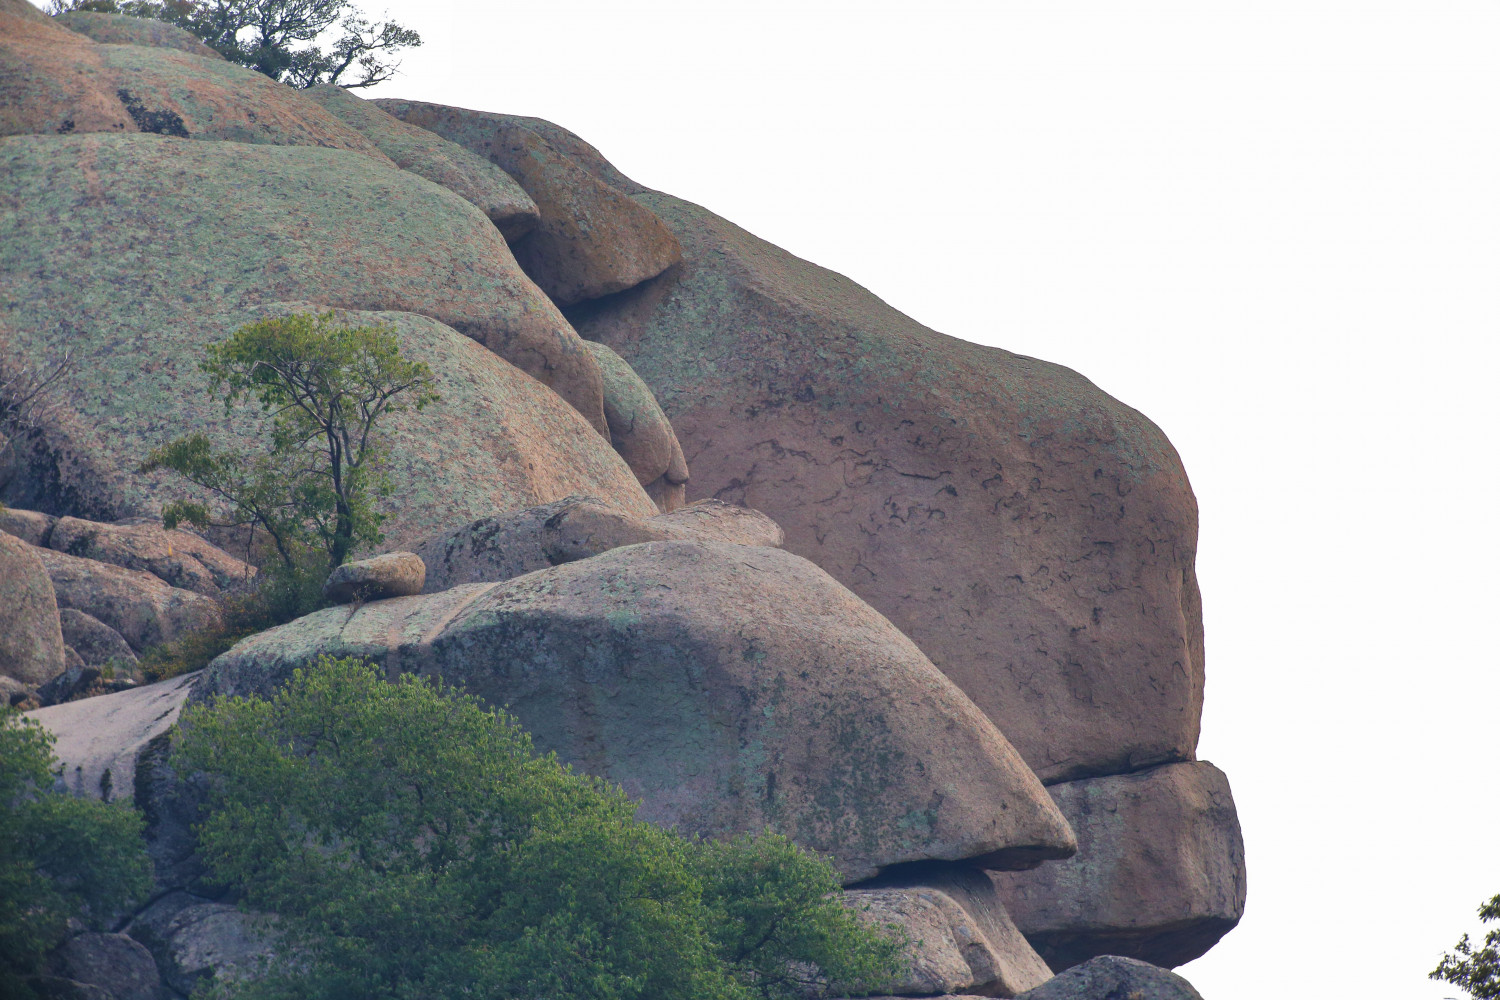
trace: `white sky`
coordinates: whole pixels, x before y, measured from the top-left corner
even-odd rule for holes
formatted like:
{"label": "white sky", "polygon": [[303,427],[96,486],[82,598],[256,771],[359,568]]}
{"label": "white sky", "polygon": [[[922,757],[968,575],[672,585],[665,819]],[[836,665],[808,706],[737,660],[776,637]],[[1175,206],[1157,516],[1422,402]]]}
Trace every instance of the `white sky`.
{"label": "white sky", "polygon": [[1230,775],[1247,841],[1250,898],[1245,921],[1206,957],[1182,969],[1208,1000],[1348,997],[1435,1000],[1457,992],[1424,976],[1500,886],[1496,618],[1497,397],[1500,309],[1500,5],[1492,2],[926,2],[648,2],[569,0],[523,4],[396,0],[389,12],[425,37],[396,80],[370,93],[545,117],[579,133],[636,180],[700,203],[786,249],[850,276],[910,315],[945,333],[1064,363],[1159,422],[1181,451],[1203,510],[1199,565],[1207,616],[1208,686],[1201,754]]}

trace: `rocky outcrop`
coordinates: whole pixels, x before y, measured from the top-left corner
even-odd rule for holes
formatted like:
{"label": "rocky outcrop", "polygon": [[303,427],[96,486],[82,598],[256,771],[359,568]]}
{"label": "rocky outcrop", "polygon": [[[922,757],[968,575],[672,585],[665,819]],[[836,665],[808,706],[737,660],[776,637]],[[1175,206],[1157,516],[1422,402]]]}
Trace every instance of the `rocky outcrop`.
{"label": "rocky outcrop", "polygon": [[1164,969],[1133,959],[1115,956],[1102,956],[1065,971],[1042,985],[1022,995],[1022,1000],[1203,1000],[1200,994],[1184,979]]}
{"label": "rocky outcrop", "polygon": [[27,685],[41,685],[65,671],[64,642],[59,623],[58,606],[53,585],[36,549],[9,534],[0,531],[0,675]]}
{"label": "rocky outcrop", "polygon": [[52,529],[58,518],[41,512],[22,510],[6,507],[0,507],[0,531],[12,535],[33,546],[46,546]]}
{"label": "rocky outcrop", "polygon": [[1198,734],[1203,676],[1200,611],[1193,564],[1198,519],[1194,499],[1174,448],[1149,420],[1063,367],[942,336],[898,313],[846,278],[808,264],[695,206],[665,195],[644,192],[636,198],[671,227],[685,246],[683,265],[629,292],[570,312],[581,334],[614,348],[649,385],[677,432],[693,472],[688,497],[716,497],[765,511],[786,530],[787,548],[819,564],[896,624],[991,717],[1043,779],[1049,782],[1192,758]]}
{"label": "rocky outcrop", "polygon": [[1072,835],[1035,778],[985,717],[899,631],[815,566],[782,550],[709,542],[657,542],[629,546],[497,584],[472,584],[431,595],[328,610],[245,640],[212,664],[192,697],[270,691],[317,654],[369,656],[390,671],[433,673],[514,714],[541,750],[623,786],[646,819],[705,836],[770,828],[831,857],[848,882],[901,862],[974,859],[994,867],[1025,866],[1073,852]]}
{"label": "rocky outcrop", "polygon": [[388,168],[395,165],[370,141],[294,89],[213,55],[208,57],[175,49],[126,44],[99,44],[38,13],[26,0],[0,0],[0,135],[64,135],[76,133],[149,133],[186,138],[319,147],[351,151]]}
{"label": "rocky outcrop", "polygon": [[465,583],[503,581],[529,572],[590,557],[615,548],[652,541],[695,540],[772,547],[780,546],[782,530],[763,514],[713,500],[701,501],[649,519],[632,516],[597,498],[576,496],[501,516],[481,519],[433,536],[415,546],[427,569],[424,591],[432,594]]}
{"label": "rocky outcrop", "polygon": [[604,345],[584,342],[600,367],[604,388],[604,408],[612,443],[661,510],[669,512],[683,505],[689,472],[681,447],[670,424],[648,387],[620,357]]}
{"label": "rocky outcrop", "polygon": [[139,520],[132,523],[111,524],[64,517],[57,520],[47,538],[47,547],[74,556],[150,573],[172,586],[212,597],[251,585],[256,574],[254,567],[232,556],[198,536],[187,531],[166,529],[159,522]]}
{"label": "rocky outcrop", "polygon": [[50,956],[49,966],[55,975],[105,990],[113,1000],[161,1000],[161,979],[155,962],[150,952],[136,940],[124,934],[87,932],[70,938]]}
{"label": "rocky outcrop", "polygon": [[1075,858],[1022,873],[999,873],[994,876],[1019,928],[1054,969],[1064,969],[1100,955],[1128,956],[1171,968],[1201,956],[1238,923],[1246,903],[1245,856],[1234,803],[1226,776],[1209,762],[1172,764],[1138,773],[1052,785],[1048,790],[1078,835],[1079,850]]}
{"label": "rocky outcrop", "polygon": [[[141,477],[133,471],[149,449],[173,434],[200,430],[221,443],[246,448],[256,436],[253,423],[227,417],[208,395],[207,377],[195,365],[205,345],[266,314],[324,307],[384,306],[411,312],[348,315],[351,321],[392,324],[405,350],[433,366],[443,400],[419,413],[402,413],[389,423],[394,490],[385,531],[392,544],[478,517],[587,491],[647,516],[655,509],[621,461],[536,382],[459,343],[449,326],[488,346],[555,390],[600,431],[606,431],[598,366],[556,310],[519,271],[494,226],[467,202],[427,181],[335,150],[209,143],[127,136],[15,137],[0,143],[0,291],[19,306],[0,320],[0,355],[39,365],[63,344],[94,359],[59,386],[62,406],[27,458],[27,474],[6,487],[6,501],[104,520],[151,513],[157,503],[184,495],[174,476]],[[111,177],[108,197],[90,194],[96,176]],[[135,264],[140,247],[151,247],[148,271]]]}
{"label": "rocky outcrop", "polygon": [[128,569],[47,549],[33,549],[51,581],[59,607],[81,610],[115,630],[138,652],[217,622],[220,613],[218,602],[195,592],[172,587],[150,573]]}
{"label": "rocky outcrop", "polygon": [[422,593],[426,575],[425,565],[420,557],[410,552],[393,552],[340,565],[333,570],[323,587],[324,596],[333,603],[344,604],[353,601],[367,601],[414,595]]}
{"label": "rocky outcrop", "polygon": [[395,164],[451,190],[480,209],[497,226],[507,241],[515,241],[536,227],[540,216],[536,205],[515,180],[486,159],[435,134],[395,118],[377,106],[336,85],[320,85],[303,91],[304,95],[375,144]]}
{"label": "rocky outcrop", "polygon": [[97,667],[107,664],[118,664],[129,668],[138,662],[137,655],[119,632],[85,612],[72,608],[63,608],[58,612],[63,640],[68,647],[75,650],[84,664]]}
{"label": "rocky outcrop", "polygon": [[123,44],[173,49],[209,59],[222,59],[221,55],[190,32],[175,25],[152,19],[132,17],[127,15],[78,11],[69,11],[55,17],[54,21],[71,31],[85,36],[97,43],[110,44]]}
{"label": "rocky outcrop", "polygon": [[540,225],[514,246],[516,257],[529,276],[558,304],[566,305],[621,291],[659,274],[682,258],[678,240],[650,210],[597,179],[565,153],[516,117],[415,102],[383,99],[374,102],[394,116],[446,138],[486,158],[517,180],[539,207]]}
{"label": "rocky outcrop", "polygon": [[125,932],[148,947],[167,985],[185,997],[206,981],[213,979],[234,979],[253,973],[259,961],[275,953],[277,944],[273,922],[264,915],[247,912],[225,903],[208,900],[179,890],[157,900],[128,924]]}

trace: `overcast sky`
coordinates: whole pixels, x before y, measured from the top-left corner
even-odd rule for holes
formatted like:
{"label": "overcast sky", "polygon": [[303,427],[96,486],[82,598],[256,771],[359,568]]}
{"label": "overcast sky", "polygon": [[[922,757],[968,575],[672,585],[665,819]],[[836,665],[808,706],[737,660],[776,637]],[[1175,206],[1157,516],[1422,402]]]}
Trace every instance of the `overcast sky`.
{"label": "overcast sky", "polygon": [[425,37],[396,80],[368,93],[544,117],[580,133],[634,179],[699,203],[796,254],[846,274],[918,320],[951,335],[1066,364],[1161,424],[1181,452],[1203,511],[1199,568],[1206,608],[1208,683],[1201,753],[1229,774],[1247,841],[1250,897],[1245,921],[1206,957],[1182,969],[1208,1000],[1348,997],[1435,1000],[1456,992],[1424,977],[1500,886],[1497,651],[1497,346],[1500,299],[1500,6],[1492,2],[1069,3],[611,2],[484,3],[400,0],[389,11]]}

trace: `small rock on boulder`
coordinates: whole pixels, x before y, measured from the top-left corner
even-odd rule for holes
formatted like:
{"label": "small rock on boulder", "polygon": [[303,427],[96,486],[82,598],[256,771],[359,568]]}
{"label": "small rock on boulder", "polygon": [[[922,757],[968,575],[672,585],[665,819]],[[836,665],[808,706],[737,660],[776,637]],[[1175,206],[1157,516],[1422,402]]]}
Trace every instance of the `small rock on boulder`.
{"label": "small rock on boulder", "polygon": [[1136,960],[1117,956],[1100,956],[1065,971],[1038,987],[1022,995],[1020,1000],[1203,1000],[1202,996],[1184,979],[1165,969]]}
{"label": "small rock on boulder", "polygon": [[426,577],[426,567],[420,556],[409,552],[393,552],[343,564],[333,570],[323,587],[324,597],[338,604],[346,604],[355,601],[368,601],[421,594]]}
{"label": "small rock on boulder", "polygon": [[1013,919],[1053,969],[1063,969],[1099,955],[1124,955],[1171,968],[1205,954],[1242,917],[1246,899],[1244,846],[1227,777],[1209,762],[1192,762],[1162,766],[1138,773],[1057,784],[1047,789],[1078,835],[1079,850],[1075,858],[1026,871],[994,874]]}
{"label": "small rock on boulder", "polygon": [[0,674],[28,685],[42,684],[59,675],[65,668],[64,648],[54,587],[36,548],[7,533],[0,532]]}
{"label": "small rock on boulder", "polygon": [[49,966],[55,975],[104,989],[116,1000],[160,1000],[161,980],[156,964],[149,950],[126,934],[89,932],[77,935],[64,942],[49,959]]}

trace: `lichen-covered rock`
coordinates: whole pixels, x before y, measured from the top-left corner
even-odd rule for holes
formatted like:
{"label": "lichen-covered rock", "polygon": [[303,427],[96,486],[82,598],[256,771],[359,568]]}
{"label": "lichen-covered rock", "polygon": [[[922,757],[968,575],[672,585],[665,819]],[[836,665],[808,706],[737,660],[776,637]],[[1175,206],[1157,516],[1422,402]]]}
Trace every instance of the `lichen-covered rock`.
{"label": "lichen-covered rock", "polygon": [[53,973],[71,980],[105,989],[116,1000],[160,1000],[161,980],[156,964],[150,952],[141,944],[125,934],[86,932],[69,938],[49,958],[48,966]]}
{"label": "lichen-covered rock", "polygon": [[129,667],[137,664],[138,658],[128,643],[119,632],[85,612],[72,608],[62,608],[59,612],[62,636],[66,645],[77,652],[84,664],[96,667],[113,663]]}
{"label": "lichen-covered rock", "polygon": [[256,72],[218,58],[167,48],[125,44],[100,44],[47,18],[36,19],[25,0],[0,1],[0,135],[143,132],[187,138],[282,145],[317,146],[352,151],[387,167],[395,166],[373,143],[297,91]]}
{"label": "lichen-covered rock", "polygon": [[58,518],[44,513],[0,506],[0,531],[16,536],[30,545],[46,547],[50,533]]}
{"label": "lichen-covered rock", "polygon": [[781,529],[763,514],[716,501],[702,501],[649,519],[632,516],[597,498],[576,496],[500,516],[483,518],[424,539],[415,549],[427,568],[424,592],[433,593],[466,583],[503,581],[529,572],[590,557],[615,548],[652,541],[696,540],[771,547],[780,546]]}
{"label": "lichen-covered rock", "polygon": [[849,280],[794,257],[696,206],[661,194],[641,193],[637,199],[671,226],[684,244],[685,263],[640,287],[569,313],[582,335],[613,347],[651,387],[693,463],[688,497],[716,497],[765,511],[786,530],[787,548],[819,564],[896,624],[991,717],[1043,779],[1049,782],[1192,758],[1198,736],[1203,684],[1201,617],[1193,566],[1197,527],[1196,504],[1175,450],[1153,423],[1066,368],[943,336],[898,313]]}
{"label": "lichen-covered rock", "polygon": [[254,975],[262,959],[275,955],[278,947],[274,918],[178,891],[162,896],[127,925],[126,932],[150,949],[166,983],[180,995],[187,996],[206,981],[235,979]]}
{"label": "lichen-covered rock", "polygon": [[1022,995],[1021,1000],[1203,1000],[1202,996],[1184,979],[1165,969],[1126,957],[1101,956],[1067,970],[1040,986]]}
{"label": "lichen-covered rock", "polygon": [[812,564],[781,550],[713,542],[657,542],[629,546],[497,584],[469,584],[437,594],[327,610],[245,640],[210,664],[192,698],[271,691],[317,654],[369,656],[389,672],[433,673],[514,714],[542,750],[618,784],[641,803],[642,818],[711,837],[769,827],[829,856],[848,881],[867,878],[886,866],[910,861],[975,859],[993,866],[1025,866],[1073,852],[1073,837],[1038,781],[984,716],[899,631]]}
{"label": "lichen-covered rock", "polygon": [[48,537],[47,547],[67,554],[151,573],[170,585],[212,597],[251,584],[256,574],[255,568],[190,532],[166,529],[157,521],[111,524],[64,516],[57,521]]}
{"label": "lichen-covered rock", "polygon": [[410,552],[392,552],[343,564],[335,568],[330,574],[323,587],[324,597],[335,603],[342,604],[354,601],[367,601],[414,595],[422,593],[426,575],[425,565],[420,557]]}
{"label": "lichen-covered rock", "polygon": [[689,471],[680,445],[670,424],[648,387],[620,357],[604,345],[586,341],[585,344],[599,365],[603,379],[603,404],[612,444],[626,461],[641,484],[650,491],[660,480],[659,491],[666,503],[658,502],[665,513],[681,505]]}
{"label": "lichen-covered rock", "polygon": [[222,59],[221,55],[190,32],[175,25],[148,18],[141,18],[118,14],[78,11],[69,11],[55,17],[57,23],[98,43],[107,44],[124,44],[173,49],[209,59]]}
{"label": "lichen-covered rock", "polygon": [[7,533],[0,532],[0,675],[30,686],[41,685],[65,670],[64,645],[54,588],[36,548]]}
{"label": "lichen-covered rock", "polygon": [[220,612],[218,601],[195,592],[173,587],[151,574],[65,554],[54,550],[33,548],[51,581],[58,607],[83,611],[115,630],[137,651],[175,639],[189,632],[209,626],[218,620]]}
{"label": "lichen-covered rock", "polygon": [[645,207],[593,177],[590,172],[516,117],[416,102],[383,99],[374,102],[396,117],[435,133],[489,159],[520,183],[540,209],[540,223],[514,246],[517,260],[530,276],[561,306],[622,291],[658,274],[681,259],[681,248],[672,232]]}
{"label": "lichen-covered rock", "polygon": [[1076,857],[1023,873],[995,873],[995,879],[1018,926],[1054,969],[1064,969],[1100,955],[1122,955],[1170,968],[1203,955],[1241,920],[1246,900],[1245,852],[1233,799],[1226,776],[1209,762],[1191,762],[1164,766],[1137,773],[1055,784],[1048,790],[1077,833],[1080,848]]}
{"label": "lichen-covered rock", "polygon": [[[397,414],[388,427],[395,487],[385,531],[392,543],[481,516],[588,491],[646,516],[656,508],[587,420],[605,430],[599,369],[558,312],[516,267],[496,229],[472,205],[426,180],[333,150],[199,143],[148,136],[12,137],[0,142],[0,294],[15,305],[0,320],[7,355],[38,365],[67,345],[91,361],[59,386],[58,414],[27,455],[26,473],[6,485],[4,500],[106,521],[153,513],[165,499],[185,496],[179,479],[164,472],[145,478],[134,471],[149,450],[175,434],[201,430],[218,443],[261,448],[258,425],[215,404],[197,364],[207,343],[223,339],[246,322],[273,314],[369,304],[419,313],[349,313],[348,321],[391,324],[405,349],[435,368],[443,400],[419,413]],[[541,384],[461,340],[449,326],[532,368]],[[109,176],[108,195],[94,197],[90,177]],[[586,419],[577,419],[546,385],[549,381]]]}
{"label": "lichen-covered rock", "polygon": [[393,117],[374,103],[360,98],[341,86],[324,84],[305,90],[303,94],[372,142],[397,165],[451,190],[483,211],[499,229],[507,241],[515,241],[537,226],[539,217],[538,207],[515,180],[488,160],[429,131]]}

